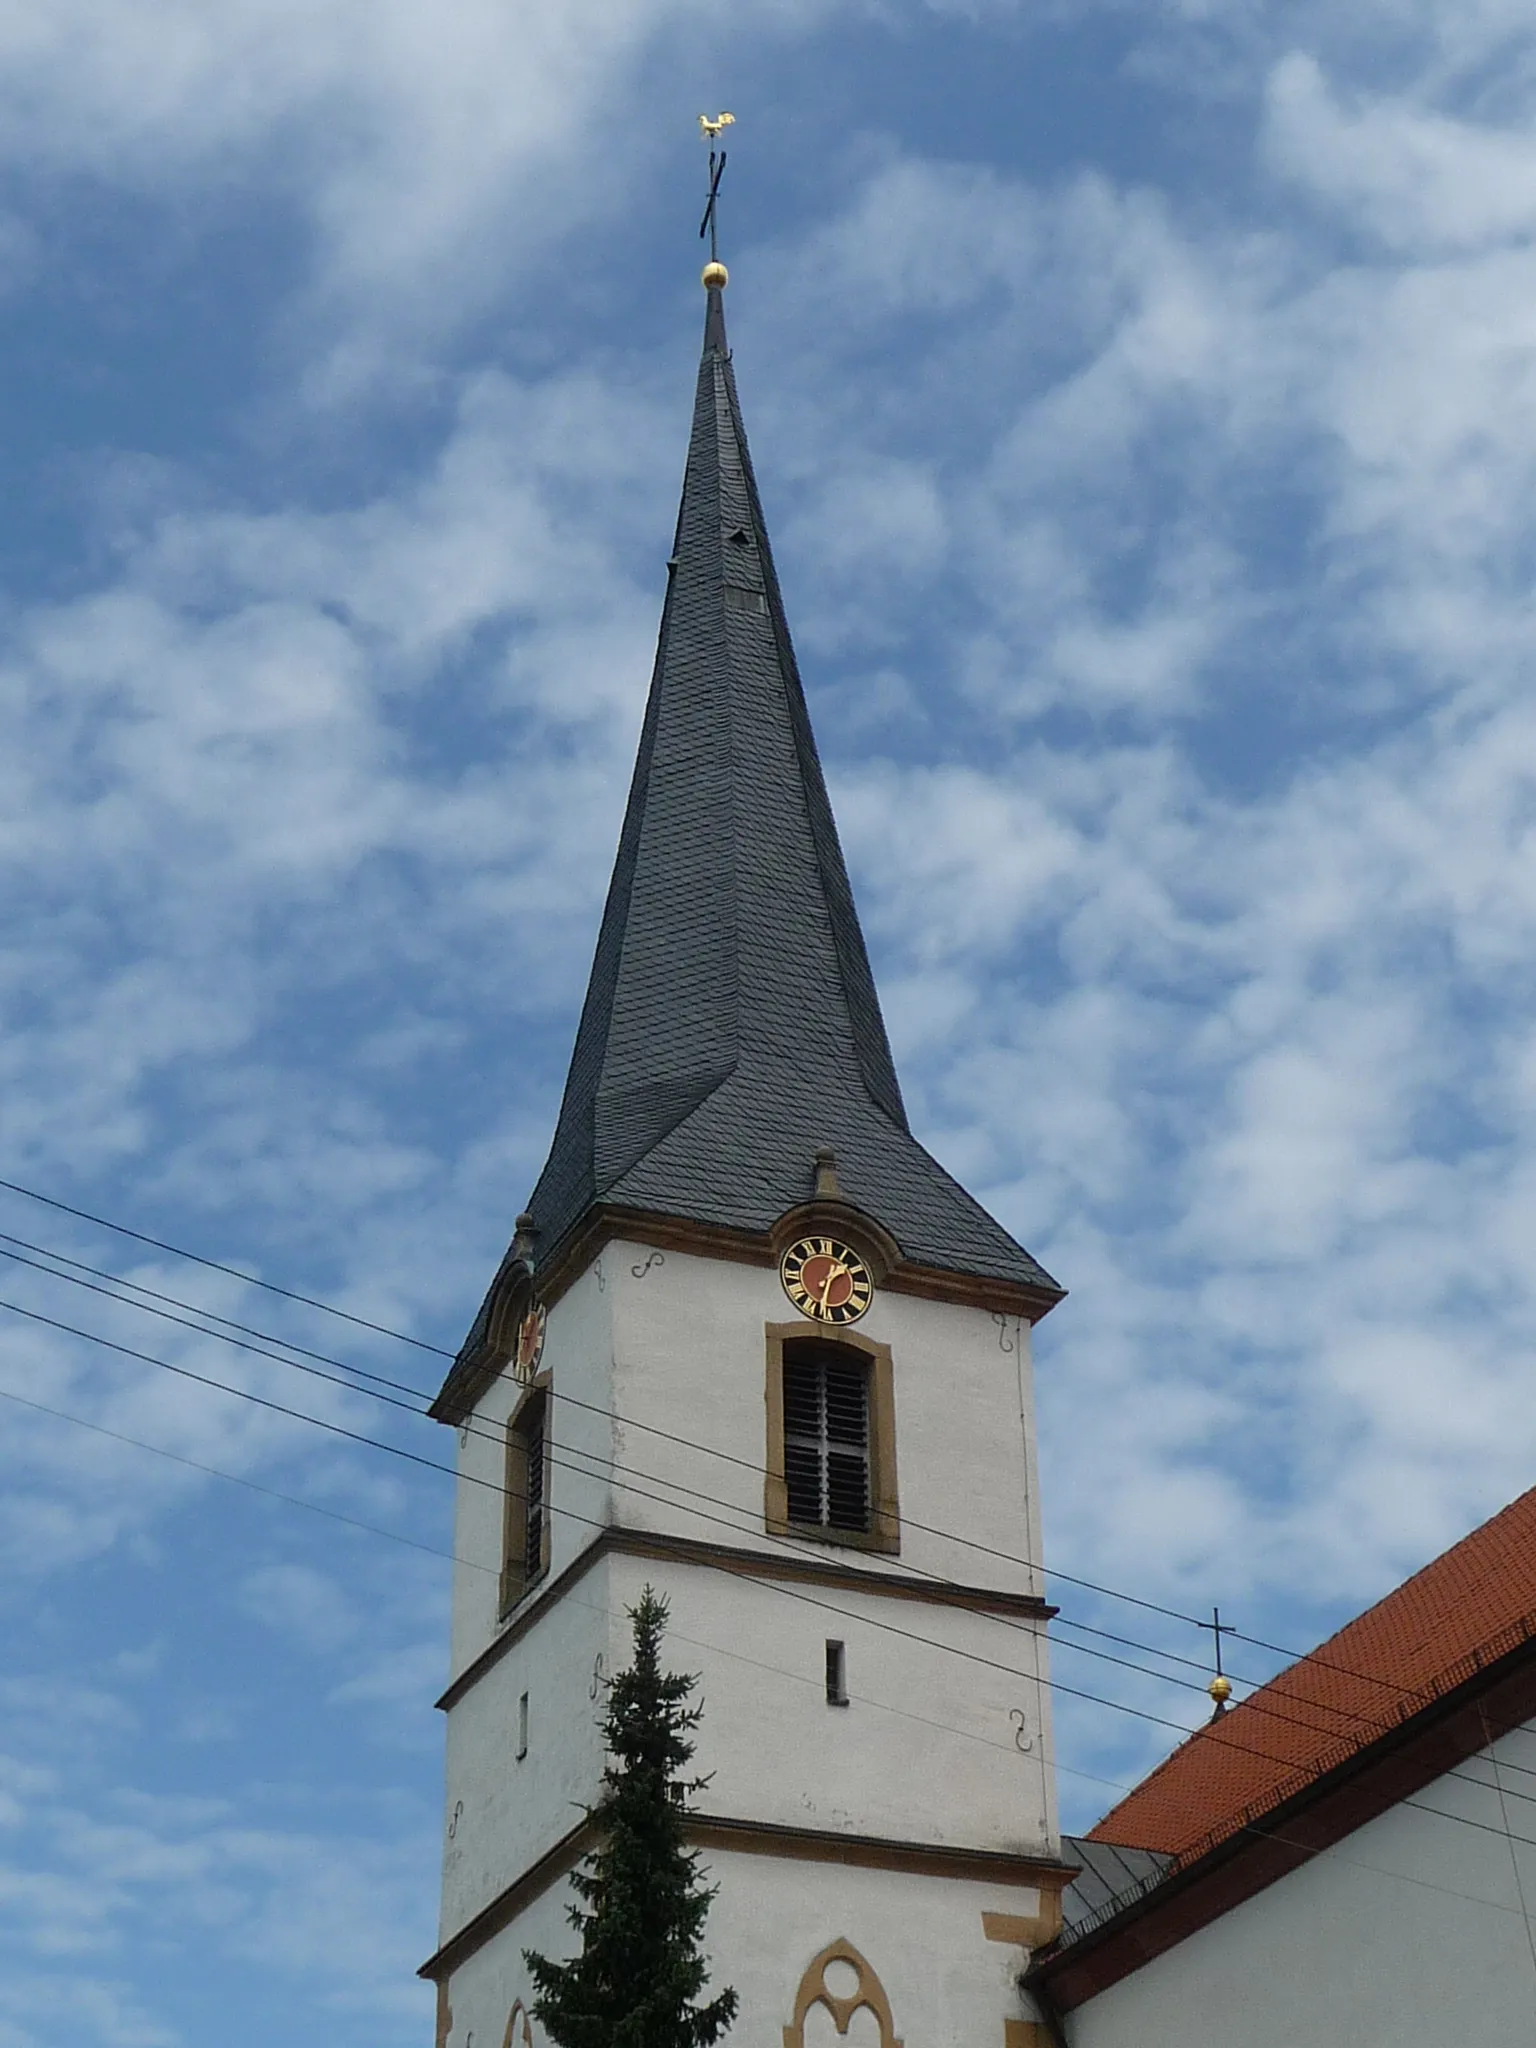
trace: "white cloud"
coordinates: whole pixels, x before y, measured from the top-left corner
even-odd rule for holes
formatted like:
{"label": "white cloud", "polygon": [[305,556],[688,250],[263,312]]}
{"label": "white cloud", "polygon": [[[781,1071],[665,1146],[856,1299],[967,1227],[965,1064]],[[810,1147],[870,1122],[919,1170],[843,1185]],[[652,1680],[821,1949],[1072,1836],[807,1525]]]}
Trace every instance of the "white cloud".
{"label": "white cloud", "polygon": [[397,361],[397,339],[434,335],[498,299],[528,260],[611,218],[616,196],[652,178],[687,143],[694,110],[669,103],[670,124],[635,104],[658,62],[745,81],[756,53],[839,11],[830,0],[773,0],[744,24],[723,22],[702,0],[463,0],[449,11],[423,0],[235,0],[211,9],[192,0],[64,0],[42,12],[13,0],[0,7],[0,155],[34,179],[89,179],[172,206],[182,238],[256,206],[305,248],[300,301],[274,308],[274,326],[308,366],[302,387],[311,400],[351,395]]}
{"label": "white cloud", "polygon": [[[416,1866],[431,1847],[415,1833],[373,1839],[222,1825],[191,1825],[173,1812],[147,1814],[137,1825],[104,1822],[67,1808],[54,1812],[48,1867],[0,1868],[0,1898],[19,1915],[35,1962],[27,1972],[8,1976],[0,2007],[22,2025],[79,2002],[79,2021],[104,2043],[171,2043],[182,2037],[156,2026],[131,1992],[113,1982],[129,1950],[170,1913],[186,1918],[232,1973],[243,1963],[291,1974],[323,2008],[369,2014],[377,2022],[422,2022],[427,1996],[396,1968],[402,1934],[423,1946],[430,1938]],[[59,2038],[46,2030],[38,2042]]]}
{"label": "white cloud", "polygon": [[334,1655],[344,1652],[358,1631],[360,1620],[349,1598],[333,1576],[302,1564],[264,1565],[246,1574],[238,1592],[242,1605],[259,1623],[293,1638],[307,1650]]}
{"label": "white cloud", "polygon": [[[1182,9],[1265,98],[1255,154],[1201,192],[925,161],[920,140],[854,143],[850,202],[821,229],[760,257],[739,371],[828,746],[920,1128],[1074,1289],[1042,1334],[1047,1496],[1057,1560],[1181,1604],[1235,1598],[1276,1632],[1369,1595],[1526,1481],[1536,1449],[1522,1386],[1532,1327],[1532,833],[1536,729],[1524,705],[1530,654],[1532,159],[1522,131],[1530,29],[1510,6]],[[584,972],[649,661],[687,378],[633,347],[545,373],[472,371],[452,384],[441,440],[352,497],[245,492],[123,458],[102,486],[105,574],[73,596],[13,606],[0,676],[0,848],[12,918],[0,940],[0,1136],[45,1181],[124,1170],[208,1234],[392,1324],[463,1319],[538,1164],[566,1026]],[[274,324],[345,308],[362,358],[401,320],[454,319],[583,217],[623,232],[651,149],[632,78],[693,8],[378,8],[71,4],[0,12],[0,150],[63,181],[82,173],[197,213],[251,192],[303,220],[308,282]],[[38,1946],[119,1964],[156,1902],[198,1912],[247,1958],[309,1984],[349,1955],[337,2004],[386,2009],[433,1843],[260,1823],[240,1786],[239,1817],[69,1801],[28,1906]],[[201,1459],[393,1520],[400,1485],[279,1418],[34,1332],[7,1341],[8,1384]],[[322,1712],[390,1743],[436,1680],[431,1602],[280,1555],[241,1558],[229,1579],[275,1645],[348,1646]],[[159,1531],[207,1482],[37,1419],[5,1432],[7,1557],[54,1572]],[[287,1371],[93,1307],[78,1320],[284,1399]],[[82,2038],[159,2040],[130,1993],[79,1975]],[[1463,68],[1518,28],[1525,55],[1485,102]],[[247,1710],[212,1696],[173,1724],[207,1751]],[[37,1787],[0,1776],[6,1841],[25,1830]],[[198,1282],[196,1299],[261,1322],[247,1289]],[[41,2006],[18,1990],[0,2020],[32,2048]],[[71,1770],[100,1739],[63,1715]],[[370,1412],[314,1385],[315,1413]],[[605,191],[581,168],[599,129]]]}
{"label": "white cloud", "polygon": [[[1323,84],[1316,65],[1278,73],[1268,158],[1334,211],[1256,226],[1092,184],[1045,195],[997,191],[979,231],[971,183],[946,167],[884,166],[827,235],[867,283],[861,317],[919,350],[903,382],[934,395],[966,334],[972,375],[921,439],[865,408],[873,460],[924,458],[949,548],[935,588],[966,578],[975,603],[933,632],[922,699],[933,762],[891,739],[896,759],[834,777],[921,1130],[1074,1290],[1040,1334],[1050,1548],[1058,1564],[1200,1613],[1216,1596],[1282,1643],[1350,1611],[1527,1485],[1536,1457],[1524,1380],[1536,1309],[1529,1268],[1530,960],[1534,951],[1528,505],[1535,448],[1522,145],[1508,125]],[[904,672],[929,591],[909,597],[894,559],[881,586],[884,628]],[[925,281],[907,257],[909,219],[963,282]],[[998,748],[1003,708],[1069,722]],[[1067,1719],[1105,1757],[1132,1755],[1142,1737]],[[821,379],[833,389],[873,347],[865,328]],[[1019,277],[972,246],[983,231],[1021,251]],[[941,288],[955,313],[940,333],[912,323]],[[992,449],[974,461],[976,391],[992,411]],[[1125,716],[1158,726],[1156,742],[1119,743]],[[1369,258],[1338,255],[1340,225],[1370,240]],[[1154,1689],[1146,1704],[1193,1719],[1199,1710]],[[819,580],[820,560],[796,538],[796,574]],[[1093,1689],[1095,1676],[1063,1651],[1061,1677]],[[1047,323],[1072,338],[1053,362]]]}
{"label": "white cloud", "polygon": [[87,2039],[106,2048],[179,2048],[179,2036],[150,2016],[133,1986],[108,1980],[27,1970],[13,1973],[0,1991],[0,2048],[51,2048],[65,2027],[74,2039]]}
{"label": "white cloud", "polygon": [[[393,1725],[402,1730],[413,1723],[419,1703],[441,1689],[445,1665],[443,1646],[434,1636],[402,1647],[374,1660],[331,1692],[328,1703],[336,1708],[357,1705],[397,1710]],[[428,1740],[418,1723],[418,1743]],[[441,1618],[436,1611],[429,1618],[435,1623]]]}
{"label": "white cloud", "polygon": [[1393,249],[1421,258],[1431,251],[1471,250],[1527,234],[1536,220],[1536,146],[1523,126],[1503,128],[1475,119],[1458,119],[1406,99],[1369,95],[1343,106],[1314,56],[1296,50],[1275,67],[1268,84],[1266,151],[1273,169],[1334,208],[1350,226],[1366,228]]}
{"label": "white cloud", "polygon": [[[0,856],[55,917],[27,915],[0,938],[0,989],[48,1009],[48,1029],[6,1036],[6,1143],[45,1180],[50,1157],[109,1158],[150,1144],[168,1092],[199,1094],[198,1140],[165,1168],[180,1185],[290,1199],[295,1188],[348,1207],[393,1201],[439,1170],[435,1157],[384,1124],[365,1084],[315,1100],[308,1124],[293,1128],[294,1096],[313,1084],[262,1043],[280,1009],[308,986],[332,990],[383,971],[390,956],[431,957],[516,1010],[536,1010],[586,949],[637,720],[657,601],[631,573],[633,512],[598,522],[594,508],[620,492],[660,506],[636,479],[661,467],[649,407],[561,377],[524,389],[484,376],[467,385],[457,426],[435,462],[394,496],[330,515],[161,512],[123,544],[123,575],[110,589],[16,619],[7,663],[9,825]],[[412,1022],[418,1048],[461,1043],[463,1015],[444,1005]],[[378,1024],[401,1021],[394,998],[364,1030],[362,1066],[378,1068]],[[463,687],[440,680],[472,640],[482,649]],[[526,766],[510,780],[502,759],[519,724]]]}
{"label": "white cloud", "polygon": [[[582,173],[586,122],[612,116],[615,92],[651,36],[689,8],[620,6],[593,0],[560,9],[472,0],[447,14],[414,0],[302,7],[289,0],[237,0],[213,10],[180,0],[137,6],[106,0],[73,0],[41,14],[17,4],[0,9],[0,62],[7,152],[27,163],[179,191],[216,163],[224,183],[250,176],[254,165],[310,221],[319,242],[319,272],[355,290],[397,292],[408,277],[417,290],[466,280],[466,251],[494,219],[505,243],[521,243],[592,198]],[[543,172],[552,203],[539,210],[515,203],[514,195]]]}

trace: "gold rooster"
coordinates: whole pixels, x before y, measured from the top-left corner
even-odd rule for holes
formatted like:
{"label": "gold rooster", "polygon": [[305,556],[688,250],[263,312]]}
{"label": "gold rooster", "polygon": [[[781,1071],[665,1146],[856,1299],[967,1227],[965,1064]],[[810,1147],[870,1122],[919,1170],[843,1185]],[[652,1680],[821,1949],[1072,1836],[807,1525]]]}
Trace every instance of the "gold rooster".
{"label": "gold rooster", "polygon": [[712,144],[716,142],[725,128],[730,125],[734,125],[736,117],[731,112],[721,112],[712,118],[702,113],[698,116],[701,135]]}

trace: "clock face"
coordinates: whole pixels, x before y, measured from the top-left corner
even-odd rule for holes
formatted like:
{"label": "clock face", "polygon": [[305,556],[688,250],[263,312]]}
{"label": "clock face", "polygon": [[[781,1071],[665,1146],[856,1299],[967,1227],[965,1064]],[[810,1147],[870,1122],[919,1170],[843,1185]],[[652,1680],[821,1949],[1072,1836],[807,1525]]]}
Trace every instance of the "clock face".
{"label": "clock face", "polygon": [[824,1236],[808,1236],[791,1245],[783,1255],[780,1268],[782,1286],[792,1303],[809,1318],[835,1324],[848,1324],[865,1314],[873,1297],[873,1282],[866,1264],[857,1252],[840,1241]]}
{"label": "clock face", "polygon": [[533,1378],[541,1358],[545,1337],[546,1311],[542,1304],[535,1303],[530,1305],[519,1324],[513,1358],[513,1369],[516,1379],[526,1383]]}

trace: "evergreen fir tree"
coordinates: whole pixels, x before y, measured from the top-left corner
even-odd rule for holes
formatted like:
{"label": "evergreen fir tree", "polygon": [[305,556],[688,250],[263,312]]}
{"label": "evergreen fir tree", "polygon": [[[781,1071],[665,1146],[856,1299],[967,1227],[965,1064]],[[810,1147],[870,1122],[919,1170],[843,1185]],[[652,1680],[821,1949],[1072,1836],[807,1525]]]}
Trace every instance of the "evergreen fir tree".
{"label": "evergreen fir tree", "polygon": [[568,1963],[552,1962],[534,1951],[523,1952],[536,1989],[533,2013],[559,2048],[711,2048],[737,2015],[737,1994],[727,1988],[706,2005],[696,2003],[709,1975],[700,1943],[714,1890],[701,1883],[698,1854],[684,1848],[686,1801],[708,1781],[679,1776],[693,1754],[692,1735],[703,1709],[687,1704],[696,1680],[660,1670],[659,1652],[668,1612],[666,1603],[647,1586],[638,1605],[629,1611],[634,1629],[634,1663],[611,1682],[603,1730],[609,1757],[602,1796],[589,1813],[602,1832],[599,1846],[570,1880],[580,1902],[568,1907],[568,1917],[583,1939],[580,1953]]}

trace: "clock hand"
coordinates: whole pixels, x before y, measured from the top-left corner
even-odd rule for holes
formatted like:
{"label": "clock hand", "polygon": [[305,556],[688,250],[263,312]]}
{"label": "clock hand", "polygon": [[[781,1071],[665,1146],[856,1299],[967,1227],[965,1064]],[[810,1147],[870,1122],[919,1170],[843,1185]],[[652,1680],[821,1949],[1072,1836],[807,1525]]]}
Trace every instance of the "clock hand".
{"label": "clock hand", "polygon": [[820,1306],[824,1313],[828,1309],[828,1296],[833,1281],[847,1273],[847,1268],[842,1262],[833,1260],[830,1264],[830,1269],[820,1292]]}

